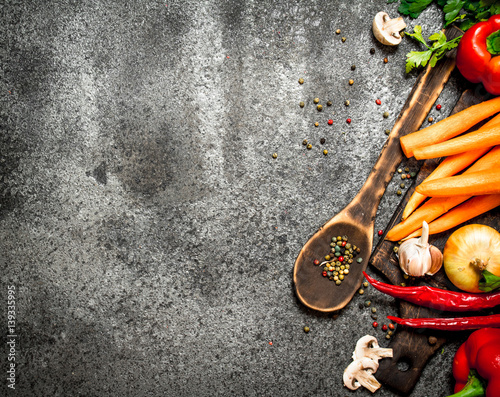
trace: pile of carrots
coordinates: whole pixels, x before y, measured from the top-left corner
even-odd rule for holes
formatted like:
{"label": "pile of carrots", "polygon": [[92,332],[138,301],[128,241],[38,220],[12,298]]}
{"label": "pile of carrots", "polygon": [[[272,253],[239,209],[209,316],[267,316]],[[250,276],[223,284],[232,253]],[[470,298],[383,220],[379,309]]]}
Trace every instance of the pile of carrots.
{"label": "pile of carrots", "polygon": [[[436,168],[415,190],[404,209],[401,222],[393,227],[386,235],[386,240],[397,241],[420,236],[423,220],[429,224],[429,234],[436,234],[450,229],[500,205],[500,96],[470,107],[426,128],[402,137],[400,141],[404,153],[408,158],[413,156],[418,160],[434,158],[444,158]],[[494,117],[481,127],[471,132],[466,132],[493,115]]]}

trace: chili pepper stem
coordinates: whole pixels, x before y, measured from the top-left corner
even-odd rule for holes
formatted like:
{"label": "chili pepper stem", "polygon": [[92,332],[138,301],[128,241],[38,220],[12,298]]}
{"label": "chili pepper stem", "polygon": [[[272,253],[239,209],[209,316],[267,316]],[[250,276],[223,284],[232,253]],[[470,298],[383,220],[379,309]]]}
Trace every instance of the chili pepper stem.
{"label": "chili pepper stem", "polygon": [[462,390],[452,395],[447,397],[476,397],[485,396],[485,389],[484,380],[480,379],[475,370],[471,370],[469,376],[468,381]]}

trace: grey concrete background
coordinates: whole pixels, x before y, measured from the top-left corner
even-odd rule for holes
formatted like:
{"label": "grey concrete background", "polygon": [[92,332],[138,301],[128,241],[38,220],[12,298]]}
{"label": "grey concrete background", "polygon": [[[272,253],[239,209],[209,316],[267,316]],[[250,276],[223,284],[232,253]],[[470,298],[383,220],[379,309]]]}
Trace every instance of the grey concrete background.
{"label": "grey concrete background", "polygon": [[[342,386],[342,374],[358,338],[368,333],[378,337],[382,346],[387,344],[382,331],[373,329],[369,310],[359,307],[367,297],[373,301],[382,324],[386,315],[397,313],[395,301],[368,289],[365,296],[356,295],[345,309],[333,315],[318,314],[302,306],[293,295],[292,268],[297,253],[314,231],[352,199],[365,180],[386,139],[385,129],[391,128],[417,76],[404,74],[405,53],[421,48],[407,37],[398,48],[386,48],[375,41],[370,30],[373,16],[382,9],[397,17],[397,5],[379,1],[110,1],[3,1],[1,5],[1,102],[0,213],[2,324],[2,395],[37,396],[371,396],[367,390],[349,391]],[[432,396],[452,394],[451,361],[460,339],[456,338],[432,358],[411,396]],[[16,391],[6,389],[7,286],[16,287]],[[444,109],[431,112],[436,121],[448,115],[465,82],[455,73],[439,99]],[[395,193],[401,180],[393,179],[376,215],[376,230],[385,227],[400,199]],[[442,13],[433,7],[414,20],[404,18],[410,28],[420,23],[427,35],[442,27]],[[318,114],[312,103],[314,96],[334,104]],[[377,396],[395,396],[393,392],[382,387]],[[302,146],[304,137],[314,145],[311,151]]]}

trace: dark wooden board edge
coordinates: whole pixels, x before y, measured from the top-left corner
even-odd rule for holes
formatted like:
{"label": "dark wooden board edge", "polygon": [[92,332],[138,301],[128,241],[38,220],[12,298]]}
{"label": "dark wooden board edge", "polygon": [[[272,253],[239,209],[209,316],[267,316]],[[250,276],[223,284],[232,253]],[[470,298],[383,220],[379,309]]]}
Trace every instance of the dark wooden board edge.
{"label": "dark wooden board edge", "polygon": [[[381,361],[376,377],[383,385],[406,395],[411,393],[428,361],[447,341],[447,336],[443,333],[399,327],[389,346],[393,351],[393,359],[385,359]],[[393,284],[399,284],[403,282],[415,284],[425,284],[443,288],[451,287],[447,281],[443,271],[438,272],[434,277],[421,280],[405,280],[393,249],[399,244],[382,239],[376,246],[368,263],[378,270]],[[422,162],[418,175],[398,206],[384,232],[386,232],[399,222],[405,206],[415,189],[435,168],[439,163],[441,159],[430,159]],[[421,307],[416,306],[407,302],[399,301],[399,315],[406,318],[443,317],[444,313]],[[485,94],[478,91],[467,90],[462,95],[450,114],[456,113],[468,107],[481,102],[487,98]],[[442,249],[449,234],[445,233],[431,237],[431,243]],[[430,344],[429,339],[432,335],[435,339],[435,343]],[[404,367],[404,371],[399,369]]]}

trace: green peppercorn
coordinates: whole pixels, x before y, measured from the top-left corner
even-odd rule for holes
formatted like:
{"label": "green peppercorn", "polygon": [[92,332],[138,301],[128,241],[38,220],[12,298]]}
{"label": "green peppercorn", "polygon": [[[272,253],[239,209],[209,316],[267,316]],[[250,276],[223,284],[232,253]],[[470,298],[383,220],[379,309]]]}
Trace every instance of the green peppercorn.
{"label": "green peppercorn", "polygon": [[398,253],[399,249],[398,247],[394,247],[393,250],[394,253]]}
{"label": "green peppercorn", "polygon": [[302,100],[300,103],[299,101],[299,105],[302,109],[305,105],[305,104]]}
{"label": "green peppercorn", "polygon": [[402,180],[406,179],[406,174],[402,174],[401,177],[401,179],[404,179]]}
{"label": "green peppercorn", "polygon": [[363,289],[359,289],[358,293],[361,295],[365,294],[364,293],[364,290]]}
{"label": "green peppercorn", "polygon": [[372,313],[376,313],[377,311],[378,310],[374,307],[372,307],[371,310]]}
{"label": "green peppercorn", "polygon": [[371,305],[371,301],[367,300],[368,301],[365,301],[364,305],[366,306],[364,307],[369,307]]}
{"label": "green peppercorn", "polygon": [[362,259],[361,257],[357,259],[357,262],[360,263],[363,261],[363,257]]}
{"label": "green peppercorn", "polygon": [[313,102],[316,104],[319,103],[319,98],[314,98]]}
{"label": "green peppercorn", "polygon": [[317,104],[317,109],[318,111],[322,111],[323,107],[323,106],[319,104],[318,106]]}
{"label": "green peppercorn", "polygon": [[340,285],[341,284],[341,280],[340,279],[335,281],[336,285]]}
{"label": "green peppercorn", "polygon": [[385,132],[386,135],[390,135],[391,130],[390,129],[386,129]]}
{"label": "green peppercorn", "polygon": [[311,144],[307,144],[307,146],[306,146],[308,150],[312,149],[312,145]]}
{"label": "green peppercorn", "polygon": [[411,172],[410,175],[411,178],[414,178],[416,176],[416,172]]}
{"label": "green peppercorn", "polygon": [[405,167],[405,172],[409,172],[410,171],[409,167]]}
{"label": "green peppercorn", "polygon": [[383,114],[384,119],[385,118],[388,118],[389,116],[389,112],[387,111],[386,110]]}
{"label": "green peppercorn", "polygon": [[300,83],[298,84],[303,84],[304,83],[304,79],[303,78],[299,78],[298,82]]}
{"label": "green peppercorn", "polygon": [[402,191],[398,189],[396,193],[398,196],[402,195]]}
{"label": "green peppercorn", "polygon": [[350,101],[349,100],[345,100],[344,104],[345,106],[349,106],[350,105]]}
{"label": "green peppercorn", "polygon": [[275,160],[278,156],[278,154],[277,153],[273,153],[272,156]]}
{"label": "green peppercorn", "polygon": [[311,330],[310,329],[308,326],[303,326],[305,327],[303,328],[305,333],[307,333]]}
{"label": "green peppercorn", "polygon": [[329,261],[331,259],[330,255],[326,255],[324,259],[327,261]]}
{"label": "green peppercorn", "polygon": [[363,283],[363,287],[367,288],[369,285],[370,284],[366,281],[364,282]]}
{"label": "green peppercorn", "polygon": [[404,189],[405,188],[405,184],[403,182],[402,184],[401,182],[400,187]]}
{"label": "green peppercorn", "polygon": [[343,42],[347,41],[346,40],[346,37],[342,37],[341,40]]}

